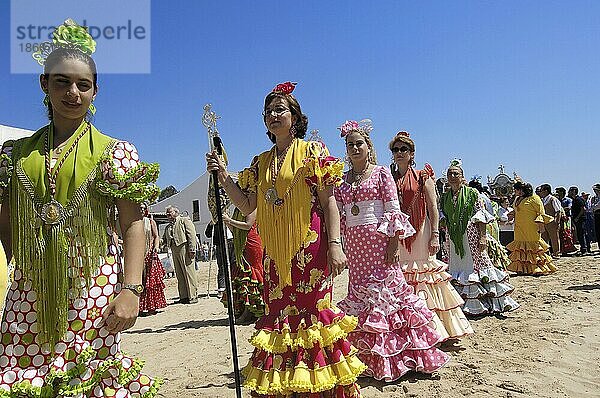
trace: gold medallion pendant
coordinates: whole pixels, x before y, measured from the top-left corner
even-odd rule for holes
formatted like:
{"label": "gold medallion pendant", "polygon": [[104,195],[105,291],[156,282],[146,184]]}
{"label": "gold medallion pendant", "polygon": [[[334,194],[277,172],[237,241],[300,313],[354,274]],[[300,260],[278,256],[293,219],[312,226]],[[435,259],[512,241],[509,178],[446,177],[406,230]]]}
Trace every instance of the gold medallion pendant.
{"label": "gold medallion pendant", "polygon": [[360,211],[359,207],[355,204],[353,204],[352,208],[351,206],[351,211],[352,215],[357,216],[360,212]]}
{"label": "gold medallion pendant", "polygon": [[273,187],[268,189],[265,193],[265,198],[267,202],[273,205],[279,206],[283,204],[283,199],[279,198],[276,189]]}
{"label": "gold medallion pendant", "polygon": [[62,221],[65,211],[65,210],[61,203],[52,198],[51,201],[43,205],[40,216],[45,225],[54,225],[59,223]]}

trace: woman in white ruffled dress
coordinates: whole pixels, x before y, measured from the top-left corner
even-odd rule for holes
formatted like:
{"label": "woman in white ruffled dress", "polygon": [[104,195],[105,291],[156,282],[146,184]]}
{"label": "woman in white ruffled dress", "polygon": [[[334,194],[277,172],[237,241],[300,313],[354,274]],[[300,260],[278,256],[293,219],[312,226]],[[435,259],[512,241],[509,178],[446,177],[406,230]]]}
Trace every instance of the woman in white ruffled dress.
{"label": "woman in white ruffled dress", "polygon": [[494,267],[487,252],[487,240],[486,225],[494,220],[493,216],[486,211],[477,191],[473,188],[466,186],[461,161],[455,158],[451,163],[447,171],[447,177],[450,189],[443,194],[441,199],[442,209],[444,213],[448,232],[449,271],[453,278],[453,284],[465,302],[463,310],[466,314],[479,315],[490,313],[500,313],[516,309],[520,306],[508,295],[515,289],[508,282],[509,274]]}

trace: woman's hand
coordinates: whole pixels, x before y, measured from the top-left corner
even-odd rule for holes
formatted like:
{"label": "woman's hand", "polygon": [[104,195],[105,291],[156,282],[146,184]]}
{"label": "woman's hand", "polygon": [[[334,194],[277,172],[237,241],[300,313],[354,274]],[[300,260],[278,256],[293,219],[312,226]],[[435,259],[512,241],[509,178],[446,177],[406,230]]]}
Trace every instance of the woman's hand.
{"label": "woman's hand", "polygon": [[222,216],[223,222],[228,225],[229,225],[229,224],[231,220],[231,219],[227,213],[223,213]]}
{"label": "woman's hand", "polygon": [[438,252],[440,249],[439,236],[437,235],[432,235],[430,240],[429,243],[429,255],[431,256],[435,256]]}
{"label": "woman's hand", "polygon": [[219,181],[222,185],[226,181],[229,176],[226,167],[222,158],[218,155],[216,150],[211,151],[213,152],[206,153],[207,167],[207,171],[212,172],[216,171],[218,176]]}
{"label": "woman's hand", "polygon": [[330,268],[330,274],[334,277],[340,274],[346,268],[347,264],[347,259],[345,254],[342,249],[341,245],[338,243],[330,243],[328,250],[328,264]]}
{"label": "woman's hand", "polygon": [[102,316],[105,326],[109,332],[114,333],[120,332],[129,329],[135,324],[139,311],[139,297],[134,294],[131,290],[123,289],[106,308]]}
{"label": "woman's hand", "polygon": [[399,262],[400,258],[399,239],[396,237],[389,237],[386,250],[385,263],[388,264],[394,264]]}

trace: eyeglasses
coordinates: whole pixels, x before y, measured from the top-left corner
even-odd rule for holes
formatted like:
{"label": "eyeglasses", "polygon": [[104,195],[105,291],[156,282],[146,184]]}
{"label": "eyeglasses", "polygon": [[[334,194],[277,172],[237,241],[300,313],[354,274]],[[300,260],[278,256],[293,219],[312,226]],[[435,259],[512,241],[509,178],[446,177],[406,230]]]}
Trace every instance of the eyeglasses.
{"label": "eyeglasses", "polygon": [[358,141],[354,142],[350,142],[346,143],[346,147],[349,148],[350,148],[354,147],[359,148],[366,143],[363,141]]}
{"label": "eyeglasses", "polygon": [[286,113],[287,112],[291,110],[282,106],[278,106],[273,109],[266,109],[262,112],[262,116],[264,117],[271,116],[280,116]]}
{"label": "eyeglasses", "polygon": [[407,146],[403,146],[399,148],[394,146],[394,147],[391,148],[391,152],[395,154],[399,152],[404,153],[406,153],[410,151],[410,148]]}

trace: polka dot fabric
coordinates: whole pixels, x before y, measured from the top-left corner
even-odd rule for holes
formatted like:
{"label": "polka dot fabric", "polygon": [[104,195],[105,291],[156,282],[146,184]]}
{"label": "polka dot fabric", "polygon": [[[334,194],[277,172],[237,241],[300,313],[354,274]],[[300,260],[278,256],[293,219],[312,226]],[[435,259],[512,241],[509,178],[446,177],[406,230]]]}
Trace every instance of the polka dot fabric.
{"label": "polka dot fabric", "polygon": [[[139,163],[139,155],[134,145],[124,141],[117,142],[114,148],[112,161],[117,173],[120,175],[124,175],[128,171],[136,167]],[[116,179],[112,168],[105,167],[103,170],[104,179],[109,181],[114,189],[122,189],[126,187],[129,182],[127,181],[120,181]]]}
{"label": "polka dot fabric", "polygon": [[[88,288],[83,287],[69,303],[68,314],[68,328],[63,338],[51,348],[46,344],[42,344],[38,336],[36,305],[38,293],[32,290],[31,282],[25,279],[17,263],[8,294],[0,328],[1,337],[0,354],[0,397],[11,396],[9,392],[32,396],[44,391],[49,396],[98,397],[122,398],[154,396],[161,382],[140,374],[143,362],[122,354],[120,347],[121,334],[109,332],[103,325],[101,316],[107,305],[121,289],[118,276],[123,270],[116,246],[111,244],[92,277]],[[123,142],[118,144],[114,152],[115,162],[120,161],[120,170],[125,173],[128,167],[135,167],[138,157],[132,145]],[[67,271],[70,277],[79,279],[78,269],[72,268]]]}
{"label": "polka dot fabric", "polygon": [[[431,373],[447,363],[449,357],[434,346],[442,339],[431,325],[433,315],[423,300],[416,295],[404,279],[400,264],[385,264],[385,257],[389,236],[381,229],[379,224],[367,221],[361,225],[345,226],[344,231],[345,248],[349,264],[349,289],[347,297],[339,303],[339,307],[348,314],[358,316],[358,325],[355,331],[349,334],[348,339],[358,350],[358,356],[369,368],[363,375],[390,382],[397,379],[410,370]],[[396,188],[390,173],[385,167],[377,166],[367,180],[363,181],[354,194],[357,201],[371,201],[378,200],[385,203],[397,202]],[[344,182],[336,192],[336,199],[342,208],[352,203],[353,197],[350,185]],[[404,219],[398,207],[386,207],[387,217],[381,216],[379,222],[384,222],[388,219]],[[407,231],[414,230],[409,224],[396,227]],[[373,220],[372,214],[360,214],[366,220]]]}

